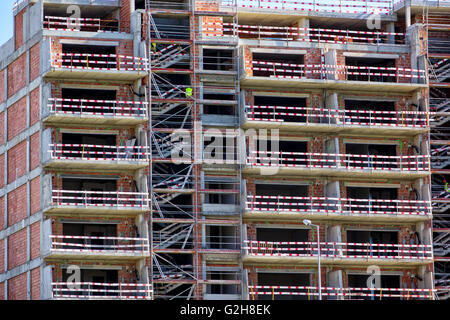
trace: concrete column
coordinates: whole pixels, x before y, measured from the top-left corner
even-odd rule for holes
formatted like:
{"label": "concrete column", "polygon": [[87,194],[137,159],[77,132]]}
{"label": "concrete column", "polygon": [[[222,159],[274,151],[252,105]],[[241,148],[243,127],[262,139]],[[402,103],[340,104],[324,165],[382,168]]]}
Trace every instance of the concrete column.
{"label": "concrete column", "polygon": [[[325,64],[328,65],[336,66],[337,64],[337,54],[335,49],[331,49],[326,52],[325,53]],[[332,71],[332,73],[326,74],[326,75],[325,79],[332,80],[337,80],[339,79],[339,75],[335,72],[333,71],[337,71],[336,68],[328,68],[328,67],[324,69]]]}
{"label": "concrete column", "polygon": [[[388,22],[386,26],[386,32],[393,33],[395,33],[395,23],[393,22]],[[395,44],[395,36],[393,35],[389,35],[388,38],[388,43],[391,44]]]}
{"label": "concrete column", "polygon": [[410,3],[408,0],[405,6],[405,16],[406,28],[407,28],[411,26],[411,8]]}

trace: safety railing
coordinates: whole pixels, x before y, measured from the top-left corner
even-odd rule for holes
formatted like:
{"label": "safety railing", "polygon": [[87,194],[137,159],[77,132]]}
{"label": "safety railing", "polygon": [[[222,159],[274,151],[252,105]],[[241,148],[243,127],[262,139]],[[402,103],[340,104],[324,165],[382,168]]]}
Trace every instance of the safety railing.
{"label": "safety railing", "polygon": [[89,99],[79,99],[57,98],[49,98],[48,108],[51,114],[58,115],[72,115],[93,116],[97,116],[101,117],[105,116],[120,117],[148,117],[148,102],[138,101],[117,101],[111,100]]}
{"label": "safety railing", "polygon": [[[409,260],[430,260],[433,256],[432,245],[414,245],[392,244],[362,243],[326,242],[320,242],[321,257],[326,258],[355,259],[377,259],[400,260],[404,259]],[[243,249],[247,251],[247,254],[251,256],[272,257],[317,257],[318,253],[317,242],[277,242],[244,240],[244,244]]]}
{"label": "safety railing", "polygon": [[255,151],[251,151],[247,159],[247,166],[254,166],[288,167],[299,168],[311,168],[334,169],[352,169],[380,171],[413,172],[427,172],[430,168],[430,157],[427,155],[401,156],[368,155],[352,154],[313,153],[303,152],[295,152]]}
{"label": "safety railing", "polygon": [[370,82],[408,83],[413,81],[413,79],[425,79],[425,70],[407,68],[389,67],[363,66],[340,65],[308,64],[283,63],[279,62],[259,61],[252,61],[252,66],[246,66],[247,73],[251,73],[254,76],[274,78],[300,79],[305,78],[309,78],[313,79],[318,78],[331,79],[331,76],[337,80],[361,81]]}
{"label": "safety railing", "polygon": [[419,200],[376,199],[360,199],[344,198],[322,197],[307,197],[279,196],[247,195],[246,206],[246,211],[259,212],[292,213],[293,214],[307,213],[318,214],[327,214],[331,213],[344,215],[353,214],[361,214],[391,216],[431,216],[431,201]]}
{"label": "safety railing", "polygon": [[148,239],[144,238],[118,237],[88,236],[56,235],[50,235],[51,241],[51,252],[64,253],[84,253],[89,254],[89,253],[112,254],[130,254],[134,255],[138,254],[147,255],[149,250],[149,246]]}
{"label": "safety railing", "polygon": [[342,107],[339,109],[333,109],[287,106],[268,106],[250,105],[245,108],[247,120],[254,121],[262,121],[288,123],[309,123],[338,124],[342,126],[398,127],[421,128],[428,128],[430,122],[434,119],[430,119],[430,113],[417,111],[394,111],[372,110],[358,110],[346,109]]}
{"label": "safety railing", "polygon": [[53,68],[60,69],[85,70],[110,71],[128,71],[145,72],[149,70],[148,63],[148,59],[123,55],[109,54],[98,54],[76,53],[51,53],[51,63]]}
{"label": "safety railing", "polygon": [[[293,1],[295,0],[237,0],[237,4],[238,8],[260,9],[267,10],[283,10],[303,12],[324,12],[337,13],[360,14],[381,14],[386,15],[392,13],[393,9],[392,0],[371,0],[367,1],[347,0],[336,2],[325,0]],[[236,5],[234,0],[222,0],[221,6],[232,7]]]}
{"label": "safety railing", "polygon": [[53,299],[93,299],[116,300],[126,300],[147,299],[151,299],[153,291],[150,284],[140,283],[109,283],[87,282],[53,282],[52,285]]}
{"label": "safety railing", "polygon": [[100,207],[117,209],[121,208],[125,208],[132,209],[130,208],[142,209],[149,208],[149,202],[148,193],[131,192],[99,191],[69,190],[52,190],[52,203],[56,206],[73,206],[82,208],[91,207]]}
{"label": "safety railing", "polygon": [[67,17],[49,16],[45,16],[43,24],[45,30],[70,31],[77,32],[81,31],[92,32],[119,32],[119,20],[109,20],[97,18],[77,18]]}
{"label": "safety railing", "polygon": [[102,145],[80,144],[49,144],[50,150],[48,150],[53,160],[89,160],[98,161],[131,162],[139,162],[148,161],[150,153],[150,150],[148,146],[122,146]]}
{"label": "safety railing", "polygon": [[406,33],[368,31],[353,30],[313,28],[309,28],[286,26],[247,25],[237,25],[232,23],[210,22],[204,22],[202,26],[202,32],[203,36],[212,37],[234,37],[238,35],[240,39],[284,41],[313,42],[319,43],[348,44],[405,44]]}
{"label": "safety railing", "polygon": [[[374,300],[394,299],[409,300],[432,300],[436,291],[437,290],[431,289],[393,288],[351,288],[329,287],[321,287],[321,295],[327,299],[360,300],[365,300],[369,299]],[[267,296],[266,298],[278,299],[286,297],[302,299],[318,299],[319,295],[319,288],[312,286],[281,286],[273,285],[257,286],[251,285],[249,288],[249,295],[251,300],[255,300],[258,296]]]}

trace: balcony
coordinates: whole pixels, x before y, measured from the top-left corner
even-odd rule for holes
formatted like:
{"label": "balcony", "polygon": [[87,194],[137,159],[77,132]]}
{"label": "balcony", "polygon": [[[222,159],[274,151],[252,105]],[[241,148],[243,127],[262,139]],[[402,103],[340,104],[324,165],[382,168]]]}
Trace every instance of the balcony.
{"label": "balcony", "polygon": [[52,52],[50,57],[51,67],[49,71],[44,76],[52,79],[75,79],[116,80],[131,81],[140,79],[146,76],[149,69],[148,63],[148,59],[137,57],[113,54],[83,53],[80,50],[80,53],[72,52],[66,52],[58,53]]}
{"label": "balcony", "polygon": [[151,300],[153,292],[150,284],[140,283],[110,283],[88,282],[53,282],[52,287],[53,299],[60,300]]}
{"label": "balcony", "polygon": [[[389,300],[394,299],[399,300],[433,300],[436,290],[430,289],[391,288],[348,288],[326,287],[321,287],[322,295],[324,299],[329,300]],[[259,286],[249,285],[250,300],[264,300],[273,299],[282,300],[286,299],[295,300],[317,300],[319,296],[319,292],[318,287],[310,286],[298,286],[294,285],[285,286],[269,285]]]}
{"label": "balcony", "polygon": [[345,44],[355,48],[359,45],[373,45],[382,50],[392,50],[392,45],[405,45],[406,33],[384,32],[379,32],[371,30],[328,29],[285,26],[279,25],[269,25],[241,24],[222,22],[203,22],[202,29],[202,38],[206,40],[210,39],[215,41],[226,40],[230,41],[238,36],[240,40],[244,43],[252,44],[284,46],[295,47],[306,42],[315,43],[324,43],[334,45],[340,45]]}
{"label": "balcony", "polygon": [[74,259],[81,260],[91,260],[125,261],[133,261],[146,258],[150,256],[149,251],[149,244],[148,239],[144,238],[111,237],[93,236],[54,235],[53,235],[50,235],[51,245],[49,253],[46,257],[47,260]]}
{"label": "balcony", "polygon": [[141,214],[150,210],[148,193],[125,192],[92,191],[74,190],[52,190],[51,201],[50,205],[45,210],[45,214],[49,216],[75,214],[78,215],[95,215],[118,216],[135,216]]}
{"label": "balcony", "polygon": [[149,163],[149,147],[145,146],[122,146],[104,145],[82,144],[50,144],[48,152],[51,155],[45,165],[46,168],[60,169],[68,168],[73,169],[82,169],[108,171],[137,170],[146,167]]}
{"label": "balcony", "polygon": [[94,125],[136,125],[145,123],[148,119],[148,102],[90,99],[50,98],[47,107],[50,114],[45,118],[45,122],[53,124],[69,124],[78,123]]}
{"label": "balcony", "polygon": [[265,173],[273,175],[290,175],[294,174],[305,175],[358,177],[366,177],[370,176],[379,177],[386,177],[412,179],[428,176],[430,173],[429,155],[401,156],[367,155],[361,154],[343,154],[321,153],[295,152],[265,151],[250,151],[244,171],[248,173]]}
{"label": "balcony", "polygon": [[305,218],[311,218],[325,220],[330,219],[344,221],[421,221],[431,219],[431,202],[418,200],[376,199],[359,199],[324,197],[307,197],[281,196],[247,195],[246,208],[244,219],[248,220],[264,218],[264,219],[289,220],[293,220],[298,221]]}
{"label": "balcony", "polygon": [[83,32],[93,32],[98,33],[103,32],[120,33],[119,22],[120,21],[116,20],[95,18],[75,18],[69,17],[49,16],[45,16],[44,19],[43,26],[44,30],[55,31]]}
{"label": "balcony", "polygon": [[393,6],[390,0],[376,0],[363,2],[355,0],[351,0],[340,2],[332,2],[325,0],[296,1],[294,0],[236,0],[222,0],[220,4],[221,7],[232,9],[236,4],[240,11],[244,13],[251,12],[258,12],[262,13],[266,12],[283,14],[290,13],[302,14],[315,13],[325,14],[330,13],[336,14],[336,13],[361,16],[361,14],[366,15],[376,14],[383,15],[390,15],[393,11]]}
{"label": "balcony", "polygon": [[[391,244],[365,243],[322,242],[320,242],[321,259],[322,263],[327,264],[363,265],[366,264],[389,265],[393,264],[418,265],[429,263],[433,261],[433,253],[431,245],[413,245]],[[315,265],[317,262],[317,242],[282,242],[254,241],[244,240],[244,249],[246,253],[243,259],[247,263],[266,263],[281,264],[298,263]]]}
{"label": "balcony", "polygon": [[[241,82],[244,86],[283,87],[322,88],[327,88],[335,90],[343,90],[348,89],[375,92],[385,91],[390,92],[411,92],[418,89],[426,87],[426,71],[424,70],[405,68],[399,68],[394,66],[348,65],[337,65],[321,64],[313,65],[301,63],[293,63],[258,60],[254,56],[254,60],[246,62],[245,70],[246,75]],[[380,61],[374,64],[384,62]]]}
{"label": "balcony", "polygon": [[343,108],[337,109],[315,108],[296,106],[274,106],[253,105],[245,107],[245,117],[244,128],[275,128],[292,131],[297,130],[314,132],[355,133],[374,134],[392,134],[393,132],[408,135],[415,135],[422,132],[426,132],[429,128],[429,119],[426,112],[414,111],[396,111],[347,109]]}

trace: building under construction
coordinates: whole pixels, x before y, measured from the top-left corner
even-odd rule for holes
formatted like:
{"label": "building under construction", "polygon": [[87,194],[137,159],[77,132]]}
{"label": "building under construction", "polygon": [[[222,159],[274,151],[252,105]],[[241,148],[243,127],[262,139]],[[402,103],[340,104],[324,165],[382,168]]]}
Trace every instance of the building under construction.
{"label": "building under construction", "polygon": [[450,220],[450,145],[448,137],[450,99],[450,1],[400,0],[301,0],[21,0],[14,7],[14,35],[0,50],[0,299],[104,299],[281,300],[423,300],[448,299],[450,291],[449,242]]}

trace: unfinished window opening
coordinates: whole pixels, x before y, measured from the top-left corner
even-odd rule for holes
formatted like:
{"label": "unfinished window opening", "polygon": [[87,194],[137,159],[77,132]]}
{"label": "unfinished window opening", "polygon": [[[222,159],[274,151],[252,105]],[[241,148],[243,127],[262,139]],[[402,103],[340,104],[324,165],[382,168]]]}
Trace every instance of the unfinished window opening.
{"label": "unfinished window opening", "polygon": [[[347,74],[347,80],[358,81],[388,82],[396,82],[396,74],[395,65],[396,67],[395,59],[366,58],[360,57],[345,57],[345,62]],[[384,68],[390,68],[386,71]],[[378,68],[382,68],[384,69],[379,70]]]}
{"label": "unfinished window opening", "polygon": [[394,114],[395,110],[395,101],[357,100],[345,99],[345,108],[346,112],[344,117],[346,122],[350,123],[367,124],[373,125],[380,124],[395,124],[397,121],[397,116],[398,115]]}
{"label": "unfinished window opening", "polygon": [[[300,77],[305,75],[305,71],[303,66],[304,62],[304,54],[299,54],[261,53],[253,52],[253,76],[257,76],[268,77],[279,75],[283,75]],[[290,63],[290,66],[286,65]]]}
{"label": "unfinished window opening", "polygon": [[309,239],[309,229],[300,229],[278,228],[257,228],[257,241],[280,242],[307,242]]}
{"label": "unfinished window opening", "polygon": [[[189,10],[190,6],[189,5],[189,1],[187,0],[166,0],[162,1],[151,1],[149,2],[151,10],[152,9],[160,9],[179,10]],[[139,9],[144,9],[145,7],[145,0],[134,0],[136,1],[136,5],[138,4],[140,5]],[[136,9],[138,9],[137,6]]]}
{"label": "unfinished window opening", "polygon": [[[119,284],[118,270],[106,270],[90,269],[86,269],[80,268],[80,283],[96,283],[94,284],[84,284],[80,285],[79,288],[73,288],[69,287],[66,291],[60,292],[60,294],[64,295],[91,296],[119,296],[118,287],[103,286],[102,283],[109,284]],[[73,270],[67,270],[67,268],[62,268],[62,283],[69,283],[72,281],[68,279],[73,275]]]}
{"label": "unfinished window opening", "polygon": [[[293,197],[308,197],[309,193],[308,190],[308,186],[304,185],[271,184],[255,184],[256,190],[256,202],[264,202],[264,209],[269,210],[273,210],[277,211],[282,210],[307,210],[310,206],[307,200],[303,200],[292,198]],[[260,198],[260,196],[267,196],[270,198]]]}
{"label": "unfinished window opening", "polygon": [[[398,164],[396,159],[387,158],[386,156],[396,156],[396,145],[367,144],[360,144],[346,143],[345,146],[346,154],[348,154],[346,161],[349,167],[362,168],[369,168],[380,169],[397,168]],[[365,155],[363,156],[352,156],[350,155]]]}
{"label": "unfinished window opening", "polygon": [[116,146],[116,135],[94,134],[62,133],[62,145],[64,145],[62,153],[64,157],[71,158],[104,158],[108,159],[117,158],[116,149],[108,146]]}
{"label": "unfinished window opening", "polygon": [[117,199],[118,195],[113,192],[117,192],[117,179],[101,179],[79,178],[62,178],[62,189],[63,195],[61,195],[68,203],[89,205],[90,204],[110,204],[117,203]]}
{"label": "unfinished window opening", "polygon": [[[117,101],[117,90],[84,89],[67,88],[63,88],[61,91],[62,99],[70,99],[71,101],[62,101],[62,111],[72,113],[85,113],[99,114],[97,113],[106,114],[111,114],[115,112],[113,108],[118,106],[112,101]],[[91,100],[88,102],[83,102],[78,100]],[[102,100],[107,102],[97,102]]]}
{"label": "unfinished window opening", "polygon": [[[257,276],[257,280],[258,286],[311,286],[311,280],[312,274],[308,273],[300,273],[286,272],[274,273],[258,272]],[[258,294],[258,300],[308,300],[308,295],[273,294],[271,289],[263,289],[258,291],[263,291],[268,294]],[[283,291],[291,291],[285,289]],[[301,290],[306,292],[308,290]]]}
{"label": "unfinished window opening", "polygon": [[[236,96],[235,92],[222,92],[220,93],[204,93],[203,96],[204,103],[203,106],[203,113],[213,115],[224,115],[237,116],[237,105],[230,102],[236,102]],[[225,103],[222,101],[227,101]]]}
{"label": "unfinished window opening", "polygon": [[117,225],[99,224],[87,224],[63,223],[63,236],[68,236],[101,237],[98,239],[73,239],[67,238],[62,242],[69,243],[78,244],[78,246],[64,246],[64,249],[69,249],[80,250],[80,245],[87,245],[89,250],[113,250],[114,246],[117,246],[118,244],[117,240],[107,239],[101,239],[101,238],[106,237],[117,237]]}
{"label": "unfinished window opening", "polygon": [[[398,244],[398,231],[371,231],[347,230],[347,243],[351,243],[362,244],[360,245],[351,245],[347,248],[349,250],[347,254],[357,256],[366,256],[367,258],[374,257],[391,257],[398,256],[399,252],[397,251],[398,247],[380,247],[375,244]],[[386,252],[383,251],[386,249],[390,250]]]}
{"label": "unfinished window opening", "polygon": [[235,226],[206,225],[206,248],[210,249],[238,250],[239,246],[238,247],[237,227]]}
{"label": "unfinished window opening", "polygon": [[259,163],[266,164],[273,160],[280,165],[289,164],[294,164],[297,166],[306,166],[308,162],[307,147],[308,149],[308,142],[304,141],[298,141],[280,140],[273,143],[271,140],[266,140],[258,139],[256,142],[256,149],[254,152],[250,149],[250,158],[253,163]]}
{"label": "unfinished window opening", "polygon": [[237,138],[233,135],[234,136],[220,135],[221,134],[216,135],[208,134],[207,133],[203,135],[203,142],[204,148],[203,152],[204,160],[208,163],[225,164],[227,163],[232,164],[237,161]]}
{"label": "unfinished window opening", "polygon": [[256,120],[280,120],[284,122],[298,122],[302,123],[306,122],[306,118],[308,111],[306,108],[306,98],[298,97],[254,96],[254,106],[250,106],[249,112],[250,112],[249,117],[253,118]]}
{"label": "unfinished window opening", "polygon": [[[348,274],[348,288],[370,288],[369,284],[371,283],[370,278],[369,280],[370,275],[364,275]],[[397,288],[401,288],[401,281],[400,276],[394,275],[379,275],[380,279],[380,288],[390,288],[394,289]],[[354,291],[358,299],[367,300],[380,300],[379,293],[380,295],[380,289],[374,288],[373,290],[363,291]],[[392,300],[398,300],[401,298],[393,297],[387,297],[383,296],[382,299],[385,300],[387,299]],[[361,292],[368,294],[368,296],[359,295]]]}
{"label": "unfinished window opening", "polygon": [[[206,284],[206,294],[215,294],[222,295],[226,294],[231,295],[236,295],[240,293],[240,284],[228,284],[224,283],[222,284]],[[206,272],[206,280],[223,281],[240,281],[240,274],[239,276],[240,271],[228,271],[210,270]]]}
{"label": "unfinished window opening", "polygon": [[203,49],[203,69],[206,70],[234,71],[235,67],[234,66],[234,59],[233,50],[217,49]]}
{"label": "unfinished window opening", "polygon": [[190,39],[190,23],[188,17],[182,17],[180,16],[176,18],[170,18],[154,17],[154,20],[156,27],[151,29],[151,38],[156,39],[156,38],[169,39]]}
{"label": "unfinished window opening", "polygon": [[[101,68],[102,69],[106,68],[110,68],[115,69],[117,66],[116,57],[114,56],[116,53],[116,47],[114,46],[81,45],[75,44],[62,44],[63,61],[61,66],[70,68],[73,67]],[[82,54],[82,56],[77,56],[77,54]],[[102,55],[104,56],[97,56]]]}
{"label": "unfinished window opening", "polygon": [[443,53],[447,54],[450,50],[450,41],[447,39],[450,39],[450,32],[445,30],[440,30],[438,31],[429,31],[428,34],[428,47],[429,53]]}
{"label": "unfinished window opening", "polygon": [[205,203],[212,204],[232,204],[234,205],[238,203],[238,194],[234,191],[236,190],[234,184],[227,183],[211,182],[205,182],[205,189],[208,191],[205,194]]}

